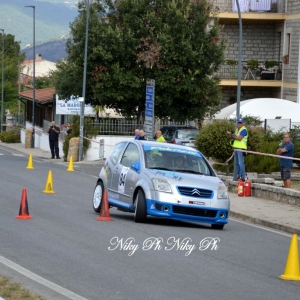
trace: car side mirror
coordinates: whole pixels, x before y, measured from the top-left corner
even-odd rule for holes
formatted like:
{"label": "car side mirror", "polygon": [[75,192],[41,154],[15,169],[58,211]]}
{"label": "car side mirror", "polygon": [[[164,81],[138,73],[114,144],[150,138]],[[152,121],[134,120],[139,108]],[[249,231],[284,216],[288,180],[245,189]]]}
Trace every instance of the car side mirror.
{"label": "car side mirror", "polygon": [[138,161],[139,162],[135,162],[131,164],[131,168],[137,172],[138,173],[140,173],[140,162]]}

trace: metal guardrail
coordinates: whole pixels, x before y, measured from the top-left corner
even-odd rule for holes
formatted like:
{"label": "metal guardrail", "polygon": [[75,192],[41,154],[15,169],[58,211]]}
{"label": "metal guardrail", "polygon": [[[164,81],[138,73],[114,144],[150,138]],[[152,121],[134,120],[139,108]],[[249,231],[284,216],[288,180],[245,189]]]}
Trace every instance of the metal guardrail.
{"label": "metal guardrail", "polygon": [[[124,119],[120,118],[116,119],[109,118],[111,119],[106,119],[102,118],[104,119],[100,119],[96,122],[91,123],[94,130],[97,130],[99,135],[130,135],[128,136],[134,135],[134,132],[136,128],[140,129],[144,129],[144,122],[142,121],[139,122],[135,119]],[[155,131],[160,129],[162,126],[171,125],[186,125],[188,124],[184,123],[173,122],[169,120],[157,120],[154,127]]]}

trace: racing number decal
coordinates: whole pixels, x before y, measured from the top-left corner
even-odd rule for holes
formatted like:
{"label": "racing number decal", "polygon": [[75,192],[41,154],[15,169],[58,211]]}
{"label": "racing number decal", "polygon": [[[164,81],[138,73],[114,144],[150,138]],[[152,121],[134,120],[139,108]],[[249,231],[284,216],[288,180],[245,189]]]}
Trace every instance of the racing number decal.
{"label": "racing number decal", "polygon": [[127,175],[129,168],[127,167],[123,167],[120,174],[118,186],[118,192],[120,193],[124,193],[125,185],[125,183]]}

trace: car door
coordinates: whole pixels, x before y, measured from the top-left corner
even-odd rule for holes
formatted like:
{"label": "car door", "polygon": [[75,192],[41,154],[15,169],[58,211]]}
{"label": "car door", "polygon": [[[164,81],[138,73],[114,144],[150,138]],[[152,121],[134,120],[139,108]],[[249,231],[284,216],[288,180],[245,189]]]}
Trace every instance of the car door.
{"label": "car door", "polygon": [[116,144],[111,153],[104,167],[105,173],[105,178],[107,182],[107,189],[109,190],[113,190],[112,185],[113,175],[115,171],[115,169],[118,169],[118,163],[120,159],[121,155],[125,148],[127,144],[127,142],[121,142],[117,144]]}
{"label": "car door", "polygon": [[132,204],[132,195],[134,190],[135,184],[139,178],[139,174],[135,170],[130,167],[134,163],[140,162],[140,156],[138,148],[135,144],[129,143],[125,150],[119,163],[117,172],[114,172],[113,177],[112,184],[113,182],[113,187],[118,195],[119,199],[125,203]]}

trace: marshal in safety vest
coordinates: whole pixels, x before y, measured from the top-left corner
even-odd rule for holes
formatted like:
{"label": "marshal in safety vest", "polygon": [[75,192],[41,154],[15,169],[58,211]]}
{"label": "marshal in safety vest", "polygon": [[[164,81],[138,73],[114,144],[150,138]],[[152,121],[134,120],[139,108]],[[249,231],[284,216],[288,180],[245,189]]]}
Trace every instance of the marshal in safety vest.
{"label": "marshal in safety vest", "polygon": [[248,132],[245,126],[243,126],[239,129],[236,129],[235,131],[235,135],[238,136],[239,136],[241,131],[245,129],[247,131],[247,135],[240,141],[235,139],[232,145],[233,148],[242,149],[247,149]]}

